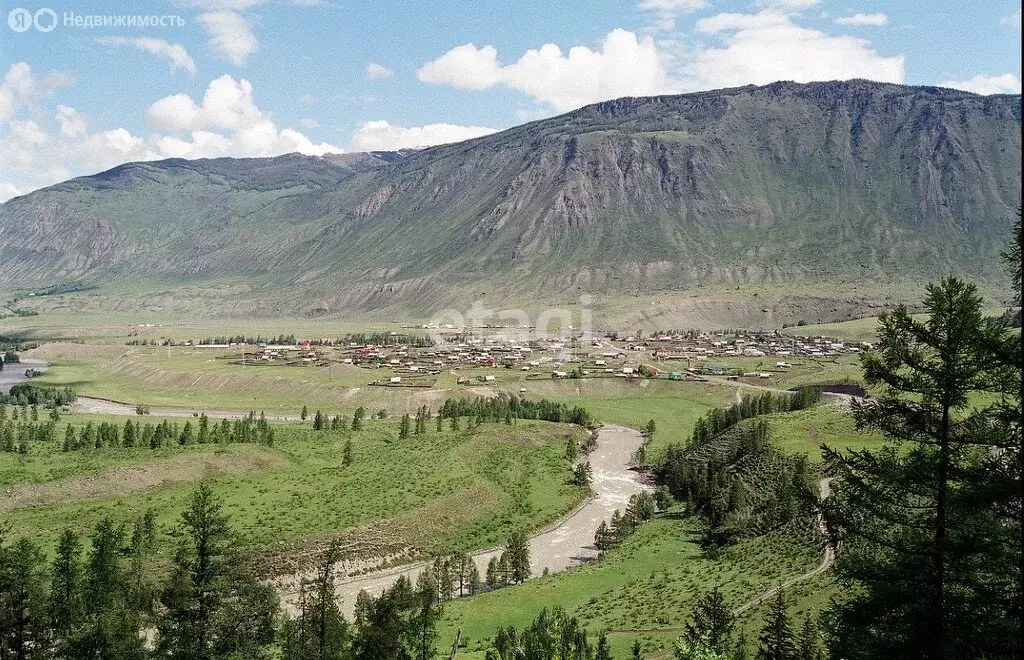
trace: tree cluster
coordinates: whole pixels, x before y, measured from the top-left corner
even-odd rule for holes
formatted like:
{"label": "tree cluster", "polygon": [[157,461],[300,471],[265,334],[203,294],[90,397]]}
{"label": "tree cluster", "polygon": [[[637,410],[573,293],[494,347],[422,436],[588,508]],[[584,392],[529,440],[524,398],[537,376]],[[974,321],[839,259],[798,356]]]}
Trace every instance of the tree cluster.
{"label": "tree cluster", "polygon": [[708,523],[701,543],[706,550],[715,550],[744,538],[765,533],[797,521],[809,521],[817,498],[814,476],[805,456],[785,454],[772,446],[769,426],[764,420],[750,419],[727,429],[714,439],[687,447],[671,444],[656,472],[662,484],[666,485],[673,497],[687,504],[688,513],[704,517]]}
{"label": "tree cluster", "polygon": [[497,629],[486,656],[487,660],[612,660],[606,636],[602,635],[598,642],[597,649],[588,641],[587,633],[578,619],[568,615],[562,608],[544,609],[532,623],[521,631],[512,626]]}
{"label": "tree cluster", "polygon": [[75,401],[77,397],[73,389],[69,387],[60,388],[43,386],[27,383],[19,383],[11,386],[9,394],[0,394],[0,403],[12,404],[20,406],[35,405],[46,407],[59,407],[69,405]]}
{"label": "tree cluster", "polygon": [[[70,529],[60,536],[53,560],[47,561],[41,549],[29,539],[9,540],[6,529],[0,529],[0,657],[24,660],[174,659],[189,660],[221,658],[322,660],[426,660],[434,656],[435,629],[443,599],[434,571],[425,571],[414,586],[404,576],[377,598],[361,592],[352,624],[344,619],[335,600],[333,568],[339,557],[336,547],[327,551],[313,579],[301,585],[296,615],[282,614],[275,588],[260,582],[246,569],[245,557],[240,554],[221,501],[207,485],[201,485],[193,494],[174,534],[180,540],[170,560],[170,571],[159,570],[156,549],[157,526],[151,510],[126,528],[104,518],[85,542]],[[455,572],[465,566],[457,588],[469,593],[480,581],[468,567],[473,562],[461,555],[443,560],[443,570]]]}
{"label": "tree cluster", "polygon": [[782,589],[778,591],[769,608],[759,637],[757,650],[752,654],[744,634],[735,635],[736,618],[728,607],[720,590],[716,588],[698,599],[693,608],[690,620],[686,623],[684,636],[677,644],[675,660],[744,660],[753,657],[759,660],[822,660],[823,655],[819,625],[808,613],[805,617],[799,631],[794,629],[788,611],[789,604]]}
{"label": "tree cluster", "polygon": [[624,515],[617,508],[613,513],[610,524],[604,521],[601,522],[595,534],[595,547],[602,553],[616,546],[635,531],[642,524],[652,519],[659,508],[656,497],[649,492],[644,491],[631,495]]}
{"label": "tree cluster", "polygon": [[490,558],[486,571],[486,585],[489,589],[493,589],[524,582],[531,576],[530,561],[530,554],[528,540],[525,534],[520,532],[512,535],[508,540],[505,550],[498,555]]}
{"label": "tree cluster", "polygon": [[[52,562],[46,562],[40,548],[25,538],[10,543],[0,534],[0,657],[31,659],[169,658],[264,657],[274,639],[278,605],[276,593],[243,570],[233,551],[227,519],[212,491],[206,485],[198,487],[180,521],[179,533],[182,540],[171,559],[171,570],[163,580],[154,579],[156,524],[150,511],[127,529],[106,518],[98,523],[85,545],[74,531],[62,533]],[[146,643],[146,630],[156,631],[151,645]]]}
{"label": "tree cluster", "polygon": [[691,447],[699,447],[740,423],[741,421],[762,415],[806,409],[821,400],[821,388],[812,386],[803,386],[795,389],[790,393],[781,393],[767,392],[757,395],[744,395],[739,402],[727,408],[714,408],[696,421],[691,439]]}
{"label": "tree cluster", "polygon": [[[254,411],[245,417],[233,420],[223,419],[219,422],[211,421],[204,413],[198,417],[194,425],[190,419],[183,424],[166,420],[156,423],[128,420],[122,425],[110,422],[95,424],[90,421],[83,425],[68,424],[65,428],[62,448],[64,452],[112,447],[140,447],[154,449],[171,446],[188,446],[196,444],[227,444],[242,443],[272,446],[274,442],[274,430],[262,413],[257,417]],[[44,425],[48,430],[44,440],[54,441],[54,425],[52,421]]]}
{"label": "tree cluster", "polygon": [[510,422],[515,419],[541,420],[553,422],[568,423],[591,428],[596,422],[588,411],[579,407],[571,407],[564,403],[545,400],[535,401],[520,398],[513,394],[501,393],[497,397],[489,398],[480,397],[472,398],[448,399],[438,412],[441,418],[456,419],[465,417],[482,422]]}

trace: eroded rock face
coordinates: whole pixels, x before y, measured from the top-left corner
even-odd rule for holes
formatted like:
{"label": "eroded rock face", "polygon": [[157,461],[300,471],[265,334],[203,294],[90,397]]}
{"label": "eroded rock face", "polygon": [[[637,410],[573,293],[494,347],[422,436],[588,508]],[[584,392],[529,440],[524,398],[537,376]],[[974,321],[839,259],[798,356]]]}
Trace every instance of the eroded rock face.
{"label": "eroded rock face", "polygon": [[[492,297],[524,292],[541,299],[584,291],[616,295],[720,284],[928,280],[951,272],[984,281],[1002,281],[998,256],[1021,198],[1021,96],[981,96],[950,90],[850,81],[808,84],[781,83],[677,96],[617,99],[471,141],[421,150],[318,158],[292,155],[271,159],[176,160],[127,165],[26,195],[0,206],[0,288],[71,281],[185,283],[215,295],[225,282],[246,284],[246,297],[283,311],[422,308],[468,300],[486,290]],[[247,309],[253,303],[226,298],[224,308]]]}

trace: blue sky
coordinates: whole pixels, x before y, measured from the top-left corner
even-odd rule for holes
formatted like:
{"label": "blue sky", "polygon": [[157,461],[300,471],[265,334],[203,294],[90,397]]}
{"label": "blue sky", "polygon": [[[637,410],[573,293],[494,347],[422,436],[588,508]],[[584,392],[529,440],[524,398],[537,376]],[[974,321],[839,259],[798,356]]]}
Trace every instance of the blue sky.
{"label": "blue sky", "polygon": [[[3,4],[9,26],[0,26],[0,200],[76,175],[92,173],[126,161],[171,157],[264,156],[295,151],[313,154],[426,145],[463,139],[619,96],[682,92],[785,79],[803,81],[859,77],[911,84],[943,84],[981,93],[1020,93],[1021,11],[1020,0],[871,2],[835,0],[576,0],[379,1],[331,0],[152,0],[146,3],[51,0],[42,5],[20,0]],[[154,26],[120,24],[118,18],[165,17]],[[58,19],[52,31],[36,30],[20,8],[49,28],[49,8]],[[108,24],[92,25],[92,17],[110,17]]]}

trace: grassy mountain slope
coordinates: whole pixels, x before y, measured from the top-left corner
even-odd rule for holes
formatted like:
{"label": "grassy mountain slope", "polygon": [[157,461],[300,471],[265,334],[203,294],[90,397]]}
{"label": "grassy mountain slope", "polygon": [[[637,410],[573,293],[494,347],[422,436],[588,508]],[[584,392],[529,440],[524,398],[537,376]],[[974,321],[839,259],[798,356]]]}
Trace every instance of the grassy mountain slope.
{"label": "grassy mountain slope", "polygon": [[116,288],[176,285],[223,286],[224,297],[243,296],[282,311],[373,309],[425,312],[438,306],[460,305],[487,291],[488,301],[547,302],[585,291],[619,295],[745,283],[823,288],[845,281],[872,281],[883,289],[952,272],[995,284],[1002,280],[997,256],[1021,199],[1021,97],[981,96],[949,90],[852,81],[808,84],[780,83],[686,95],[614,100],[470,141],[399,154],[316,158],[293,155],[278,158],[130,164],[33,193],[0,205],[0,289],[76,280]]}

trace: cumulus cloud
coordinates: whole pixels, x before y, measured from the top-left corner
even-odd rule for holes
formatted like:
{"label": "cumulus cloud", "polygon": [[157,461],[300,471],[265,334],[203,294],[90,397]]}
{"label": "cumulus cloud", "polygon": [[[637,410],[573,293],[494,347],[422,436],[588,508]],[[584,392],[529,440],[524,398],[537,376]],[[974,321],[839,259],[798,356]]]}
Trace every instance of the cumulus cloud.
{"label": "cumulus cloud", "polygon": [[870,13],[872,14],[860,13],[836,18],[835,22],[842,25],[861,26],[883,26],[888,24],[888,16],[882,12]]}
{"label": "cumulus cloud", "polygon": [[198,20],[209,36],[211,48],[216,56],[229,61],[236,65],[243,65],[248,58],[258,47],[258,43],[247,20],[236,11],[229,9],[201,13]]}
{"label": "cumulus cloud", "polygon": [[56,115],[56,119],[60,128],[61,135],[69,137],[79,137],[84,136],[87,132],[87,120],[83,115],[73,108],[65,105],[58,105]]}
{"label": "cumulus cloud", "polygon": [[698,21],[695,28],[698,32],[721,41],[721,45],[698,49],[683,67],[684,84],[689,88],[704,89],[753,84],[765,84],[780,80],[792,80],[798,82],[859,78],[888,82],[902,83],[904,79],[904,57],[900,55],[886,57],[873,50],[867,40],[843,35],[836,36],[796,25],[789,15],[769,10],[754,14],[724,13]]}
{"label": "cumulus cloud", "polygon": [[[147,120],[153,128],[175,131],[188,131],[192,133],[192,141],[184,141],[176,137],[167,137],[165,144],[177,154],[191,150],[206,155],[211,149],[224,151],[220,155],[266,156],[295,151],[316,156],[342,150],[327,143],[314,144],[299,132],[288,128],[278,131],[274,123],[254,102],[252,85],[247,79],[236,80],[229,75],[224,75],[210,82],[200,104],[184,93],[168,96],[153,103],[147,111]],[[218,131],[228,131],[231,135],[224,136]]]}
{"label": "cumulus cloud", "polygon": [[0,86],[0,122],[8,120],[22,106],[27,103],[35,88],[35,79],[29,65],[23,61],[12,65],[8,70]]}
{"label": "cumulus cloud", "polygon": [[363,122],[356,130],[349,145],[349,151],[366,151],[395,150],[403,148],[422,147],[457,142],[494,133],[496,129],[486,127],[457,125],[444,123],[439,123],[413,127],[406,127],[391,124],[385,120]]}
{"label": "cumulus cloud", "polygon": [[[789,80],[801,82],[857,78],[899,83],[904,81],[904,59],[902,55],[884,56],[875,51],[866,39],[843,35],[832,35],[796,24],[796,15],[780,9],[768,9],[755,13],[722,13],[697,20],[694,31],[701,42],[684,49],[677,41],[655,41],[650,37],[639,38],[632,32],[617,28],[608,34],[598,50],[578,45],[566,53],[553,43],[526,52],[514,63],[503,65],[493,45],[461,44],[419,68],[417,75],[420,81],[468,90],[485,90],[500,86],[523,92],[534,100],[558,110],[570,110],[586,104],[617,97],[663,94]],[[796,7],[806,0],[791,0],[785,7]]]}
{"label": "cumulus cloud", "polygon": [[659,51],[651,37],[639,38],[632,32],[617,28],[606,36],[599,50],[577,45],[565,53],[555,44],[546,44],[537,49],[528,50],[514,64],[500,65],[495,47],[488,45],[479,48],[471,43],[455,47],[440,57],[422,66],[416,73],[422,82],[449,85],[461,89],[482,90],[501,85],[526,93],[535,100],[549,104],[560,110],[569,110],[590,103],[624,95],[648,95],[678,91],[666,69],[666,56]]}
{"label": "cumulus cloud", "polygon": [[183,94],[166,97],[152,104],[146,114],[153,132],[144,137],[121,127],[97,131],[90,130],[88,119],[74,108],[60,104],[49,121],[33,112],[31,117],[17,116],[19,112],[25,114],[23,99],[30,99],[38,93],[36,88],[46,89],[46,80],[36,81],[29,66],[13,66],[0,91],[0,99],[12,98],[10,112],[0,124],[0,196],[8,197],[74,176],[104,170],[125,162],[170,158],[235,157],[264,157],[296,152],[312,155],[343,152],[339,147],[323,142],[315,143],[298,130],[288,127],[280,128],[254,103],[251,83],[224,75],[209,84],[200,103]]}
{"label": "cumulus cloud", "polygon": [[35,104],[61,86],[68,85],[74,81],[74,77],[70,74],[62,72],[50,72],[41,80],[36,77],[29,64],[25,62],[18,62],[11,65],[0,83],[0,124],[10,119],[22,108]]}
{"label": "cumulus cloud", "polygon": [[369,62],[364,73],[368,79],[374,79],[387,78],[393,76],[393,71],[385,66],[374,62]]}
{"label": "cumulus cloud", "polygon": [[196,64],[186,49],[181,44],[172,44],[163,39],[147,37],[132,38],[120,37],[105,37],[96,39],[100,44],[115,46],[128,46],[168,59],[172,73],[180,68],[192,73],[196,72]]}
{"label": "cumulus cloud", "polygon": [[417,78],[425,83],[447,85],[461,89],[478,90],[488,89],[501,81],[501,67],[498,63],[496,49],[488,44],[479,49],[472,42],[453,48],[439,58],[427,63],[417,70]]}
{"label": "cumulus cloud", "polygon": [[236,80],[231,76],[226,74],[210,82],[205,92],[202,102],[198,104],[186,94],[179,94],[166,97],[153,103],[147,111],[147,119],[152,127],[173,130],[198,130],[210,128],[235,130],[244,126],[250,126],[264,117],[253,100],[251,83],[246,79]]}
{"label": "cumulus cloud", "polygon": [[987,75],[979,74],[967,80],[941,82],[939,86],[967,91],[982,95],[999,94],[1020,94],[1022,90],[1021,80],[1015,75],[1011,73],[1006,73],[999,75]]}

